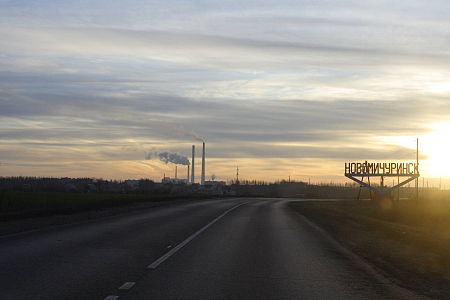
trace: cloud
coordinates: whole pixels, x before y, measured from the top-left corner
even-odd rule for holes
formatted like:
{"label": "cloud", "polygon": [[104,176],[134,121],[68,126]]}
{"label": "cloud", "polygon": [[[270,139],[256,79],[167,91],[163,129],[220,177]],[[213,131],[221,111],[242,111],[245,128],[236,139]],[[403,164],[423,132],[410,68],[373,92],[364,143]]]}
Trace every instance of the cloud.
{"label": "cloud", "polygon": [[[0,129],[0,134],[4,141],[24,142],[28,141],[53,143],[63,138],[67,142],[79,144],[95,145],[104,143],[125,146],[127,138],[141,141],[173,141],[194,142],[195,137],[191,135],[189,128],[196,129],[199,135],[206,137],[209,143],[225,143],[241,148],[239,143],[248,143],[259,156],[270,151],[260,151],[261,143],[304,147],[339,146],[360,141],[369,141],[378,135],[415,135],[426,132],[427,128],[426,124],[446,117],[449,105],[437,99],[432,102],[416,101],[334,101],[322,102],[297,100],[293,101],[272,100],[263,102],[251,101],[244,103],[232,101],[204,101],[171,96],[166,97],[149,95],[140,99],[113,99],[74,97],[69,102],[67,97],[60,99],[56,96],[49,96],[22,100],[0,102],[0,111],[12,125]],[[25,116],[31,122],[24,125],[16,122]],[[273,156],[281,155],[281,151],[270,150]],[[45,119],[47,124],[39,126],[39,119]],[[250,148],[246,147],[249,156],[254,156]],[[229,148],[226,152],[233,152]]]}
{"label": "cloud", "polygon": [[[417,64],[417,59],[422,64],[438,65],[449,57],[445,51],[423,51],[427,45],[417,49],[406,47],[402,44],[394,48],[391,44],[384,47],[361,43],[357,46],[351,43],[339,44],[328,43],[323,40],[314,42],[297,39],[293,41],[283,40],[270,40],[164,31],[119,29],[83,28],[35,28],[3,27],[1,31],[2,38],[0,45],[3,53],[11,55],[26,55],[41,56],[45,55],[62,56],[95,57],[127,56],[166,61],[183,65],[197,65],[202,67],[233,70],[260,69],[273,68],[290,70],[307,66],[317,67],[350,65],[354,68],[390,64],[402,65],[409,64]],[[229,53],[234,53],[233,59],[230,59]]]}
{"label": "cloud", "polygon": [[430,124],[449,120],[449,69],[447,3],[442,1],[397,3],[386,1],[344,1],[338,5],[329,1],[210,2],[206,3],[189,2],[95,1],[59,1],[37,0],[32,3],[28,1],[1,1],[0,6],[0,152],[10,167],[0,172],[26,172],[28,166],[34,172],[76,174],[70,167],[108,177],[108,163],[117,166],[113,171],[121,176],[153,174],[164,171],[166,166],[157,162],[148,165],[141,160],[145,149],[158,148],[173,153],[189,154],[190,146],[206,138],[209,160],[208,166],[218,173],[232,174],[235,162],[241,158],[253,172],[275,178],[293,166],[314,171],[314,164],[334,162],[324,172],[338,172],[341,161],[353,158],[382,159],[386,157],[409,159],[411,150],[400,146],[385,146],[379,138],[385,136],[416,136],[428,133]]}

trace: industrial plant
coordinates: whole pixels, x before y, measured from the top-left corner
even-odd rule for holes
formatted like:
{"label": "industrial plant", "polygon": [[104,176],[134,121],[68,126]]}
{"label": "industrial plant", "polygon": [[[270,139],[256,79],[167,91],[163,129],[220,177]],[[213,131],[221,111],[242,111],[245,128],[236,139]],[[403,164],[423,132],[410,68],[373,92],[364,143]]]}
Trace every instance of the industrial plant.
{"label": "industrial plant", "polygon": [[211,188],[211,186],[223,186],[227,183],[224,181],[217,181],[213,179],[208,181],[206,179],[206,150],[205,143],[203,140],[202,145],[202,152],[201,169],[200,182],[198,183],[196,182],[195,171],[195,157],[196,159],[195,145],[192,145],[192,155],[191,162],[186,164],[187,176],[184,178],[178,176],[178,164],[175,164],[174,178],[164,175],[161,181],[164,184],[183,184],[196,185],[200,184],[200,186],[205,187]]}

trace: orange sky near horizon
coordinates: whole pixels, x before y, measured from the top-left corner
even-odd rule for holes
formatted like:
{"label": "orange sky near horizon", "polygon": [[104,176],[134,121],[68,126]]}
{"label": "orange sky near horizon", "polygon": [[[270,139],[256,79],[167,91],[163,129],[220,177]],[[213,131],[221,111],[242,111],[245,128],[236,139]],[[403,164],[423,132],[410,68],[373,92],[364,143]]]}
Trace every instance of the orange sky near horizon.
{"label": "orange sky near horizon", "polygon": [[243,1],[212,2],[207,5],[196,1],[178,1],[150,2],[137,0],[109,1],[68,1],[26,0],[0,2],[0,172],[0,176],[24,176],[89,177],[112,179],[150,178],[158,182],[164,173],[173,175],[174,165],[147,158],[148,153],[176,153],[190,159],[191,144],[197,144],[197,176],[200,169],[200,136],[207,141],[207,178],[215,174],[220,181],[234,179],[238,164],[242,179],[273,181],[285,179],[319,182],[349,182],[343,175],[345,162],[372,161],[413,161],[415,157],[415,138],[420,138],[421,173],[431,185],[450,178],[450,80],[450,41],[448,37],[450,2],[413,0],[404,2],[356,1],[265,1],[264,5]]}

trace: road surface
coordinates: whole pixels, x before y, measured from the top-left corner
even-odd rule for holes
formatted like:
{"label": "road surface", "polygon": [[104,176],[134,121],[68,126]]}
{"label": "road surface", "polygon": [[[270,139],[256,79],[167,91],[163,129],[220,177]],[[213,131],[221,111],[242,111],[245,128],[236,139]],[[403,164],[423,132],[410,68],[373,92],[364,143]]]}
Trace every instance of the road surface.
{"label": "road surface", "polygon": [[0,238],[0,299],[109,299],[347,299],[402,299],[396,288],[373,277],[356,265],[354,261],[344,254],[287,206],[290,200],[282,199],[240,199],[192,201],[162,206],[88,222]]}

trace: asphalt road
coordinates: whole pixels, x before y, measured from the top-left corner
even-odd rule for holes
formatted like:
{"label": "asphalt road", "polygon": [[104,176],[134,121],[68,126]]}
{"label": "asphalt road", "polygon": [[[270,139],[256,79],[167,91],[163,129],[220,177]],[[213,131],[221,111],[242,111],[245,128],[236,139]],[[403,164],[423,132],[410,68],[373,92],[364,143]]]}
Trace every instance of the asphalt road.
{"label": "asphalt road", "polygon": [[158,207],[89,222],[0,238],[0,299],[177,299],[403,299],[410,299],[410,295],[403,297],[394,286],[371,275],[362,268],[287,206],[290,200],[280,199],[240,199],[196,201]]}

